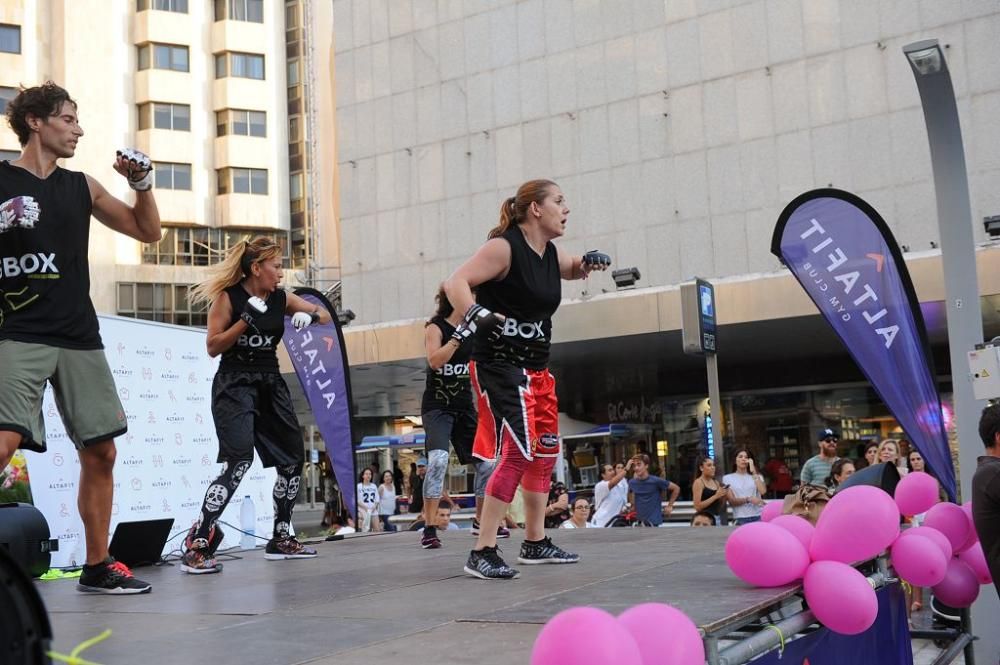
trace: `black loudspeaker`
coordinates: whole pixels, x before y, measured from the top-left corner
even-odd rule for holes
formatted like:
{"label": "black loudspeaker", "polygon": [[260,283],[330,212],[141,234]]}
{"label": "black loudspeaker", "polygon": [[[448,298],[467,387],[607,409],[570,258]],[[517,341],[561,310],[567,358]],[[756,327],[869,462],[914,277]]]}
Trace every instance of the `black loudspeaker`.
{"label": "black loudspeaker", "polygon": [[877,487],[887,492],[890,496],[894,496],[895,489],[901,479],[896,466],[892,462],[873,465],[856,472],[838,486],[837,493],[849,487],[860,485],[865,485]]}
{"label": "black loudspeaker", "polygon": [[[4,546],[0,545],[0,605],[3,609],[0,624],[0,661],[6,665],[52,665],[48,654],[52,638],[52,631],[44,605],[30,578]],[[0,515],[0,524],[11,515],[5,512]]]}
{"label": "black loudspeaker", "polygon": [[50,568],[51,551],[58,551],[58,539],[51,539],[49,527],[43,514],[32,505],[21,503],[0,504],[0,548],[5,548],[11,557],[32,577],[40,577]]}

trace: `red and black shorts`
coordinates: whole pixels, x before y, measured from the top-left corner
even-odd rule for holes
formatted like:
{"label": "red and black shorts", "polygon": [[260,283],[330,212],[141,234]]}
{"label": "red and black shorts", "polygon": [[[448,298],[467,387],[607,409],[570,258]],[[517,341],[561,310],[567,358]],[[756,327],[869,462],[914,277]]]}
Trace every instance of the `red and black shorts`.
{"label": "red and black shorts", "polygon": [[558,406],[555,389],[555,381],[548,369],[530,370],[504,363],[472,361],[470,365],[470,376],[478,407],[478,425],[472,455],[483,460],[500,459],[486,490],[487,493],[506,502],[511,502],[518,483],[527,491],[548,493],[551,472],[560,453],[558,433]]}

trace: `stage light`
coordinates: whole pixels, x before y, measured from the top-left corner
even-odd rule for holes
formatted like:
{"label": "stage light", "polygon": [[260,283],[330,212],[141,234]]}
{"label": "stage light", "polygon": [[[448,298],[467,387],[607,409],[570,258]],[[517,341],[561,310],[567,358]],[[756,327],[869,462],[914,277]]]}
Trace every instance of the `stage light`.
{"label": "stage light", "polygon": [[347,325],[356,318],[355,313],[350,309],[345,309],[343,310],[338,310],[337,315],[339,322],[342,327]]}
{"label": "stage light", "polygon": [[641,278],[640,270],[636,267],[631,267],[612,271],[612,277],[618,290],[629,288],[634,288],[635,283]]}
{"label": "stage light", "polygon": [[990,237],[993,238],[1000,237],[1000,215],[991,216],[985,217],[983,221],[985,230]]}

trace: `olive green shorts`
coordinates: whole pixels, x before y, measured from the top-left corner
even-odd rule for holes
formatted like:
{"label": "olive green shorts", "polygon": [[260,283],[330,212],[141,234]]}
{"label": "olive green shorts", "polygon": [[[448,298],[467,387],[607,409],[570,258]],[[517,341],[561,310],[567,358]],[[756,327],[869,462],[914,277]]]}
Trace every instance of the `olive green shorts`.
{"label": "olive green shorts", "polygon": [[67,433],[78,449],[122,435],[127,431],[127,421],[103,350],[76,350],[10,340],[0,340],[0,429],[22,434],[21,448],[38,452],[45,452],[45,431],[42,404],[46,380],[52,384],[57,406]]}

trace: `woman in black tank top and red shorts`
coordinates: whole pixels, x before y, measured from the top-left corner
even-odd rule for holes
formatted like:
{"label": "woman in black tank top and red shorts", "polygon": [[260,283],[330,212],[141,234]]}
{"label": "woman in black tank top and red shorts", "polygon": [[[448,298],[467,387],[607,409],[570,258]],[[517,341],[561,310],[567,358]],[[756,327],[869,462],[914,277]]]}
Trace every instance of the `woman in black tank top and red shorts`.
{"label": "woman in black tank top and red shorts", "polygon": [[555,381],[547,369],[551,336],[551,317],[561,302],[561,279],[582,279],[594,270],[605,270],[610,264],[610,257],[597,251],[575,257],[558,249],[551,241],[563,235],[569,211],[563,193],[553,181],[535,180],[525,183],[501,205],[500,224],[489,233],[489,240],[445,282],[445,292],[457,310],[466,312],[456,331],[474,338],[470,373],[473,390],[478,402],[478,422],[473,454],[481,459],[500,458],[487,486],[478,541],[466,564],[465,573],[484,579],[514,579],[520,574],[503,561],[496,546],[496,532],[519,483],[523,489],[526,533],[518,559],[521,564],[574,563],[580,558],[554,545],[544,532],[544,517],[552,470],[560,454]]}
{"label": "woman in black tank top and red shorts", "polygon": [[286,383],[279,373],[276,349],[284,333],[286,314],[297,331],[314,323],[329,323],[332,317],[326,310],[280,288],[282,276],[282,252],[280,246],[265,237],[237,244],[216,270],[216,275],[191,290],[190,303],[209,302],[207,345],[209,356],[222,356],[212,387],[212,411],[220,447],[217,461],[224,464],[222,473],[208,486],[199,517],[187,535],[180,570],[194,575],[221,571],[213,556],[223,537],[217,523],[251,464],[255,448],[264,467],[275,467],[277,474],[273,491],[275,509],[273,534],[265,549],[265,559],[273,560],[316,557],[316,551],[301,544],[290,533],[291,515],[299,487],[304,455],[301,431]]}

